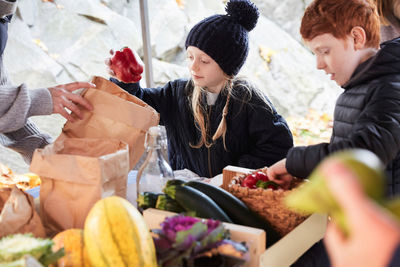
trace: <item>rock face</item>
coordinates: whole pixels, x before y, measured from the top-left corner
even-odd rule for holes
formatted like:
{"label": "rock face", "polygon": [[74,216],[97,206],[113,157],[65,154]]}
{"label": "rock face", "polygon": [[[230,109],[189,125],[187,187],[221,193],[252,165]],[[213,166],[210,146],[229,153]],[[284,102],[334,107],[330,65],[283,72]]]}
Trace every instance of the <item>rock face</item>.
{"label": "rock face", "polygon": [[[129,46],[137,51],[143,57],[139,1],[127,0],[57,0],[56,3],[37,0],[19,0],[18,10],[9,27],[9,38],[5,54],[5,65],[14,84],[26,83],[30,88],[46,87],[78,80],[88,81],[92,75],[108,77],[104,62],[109,55],[109,50]],[[245,76],[266,93],[280,113],[286,116],[293,114],[305,114],[309,108],[331,112],[340,89],[320,71],[316,70],[314,56],[301,44],[298,32],[302,13],[310,0],[299,1],[295,0],[253,0],[262,12],[257,26],[250,34],[250,51],[248,59],[240,74]],[[184,6],[180,7],[175,0],[148,0],[154,80],[158,86],[177,78],[188,77],[184,44],[186,36],[193,25],[203,18],[216,13],[224,14],[224,0],[186,0]],[[57,137],[65,121],[60,115],[33,118],[42,129]],[[0,161],[8,165],[16,172],[24,172],[28,170],[18,155],[5,148],[0,148]]]}
{"label": "rock face", "polygon": [[295,40],[301,41],[301,37],[299,33],[300,25],[305,8],[313,1],[311,0],[254,0],[253,1],[258,7],[262,15],[278,24],[281,28],[290,34]]}

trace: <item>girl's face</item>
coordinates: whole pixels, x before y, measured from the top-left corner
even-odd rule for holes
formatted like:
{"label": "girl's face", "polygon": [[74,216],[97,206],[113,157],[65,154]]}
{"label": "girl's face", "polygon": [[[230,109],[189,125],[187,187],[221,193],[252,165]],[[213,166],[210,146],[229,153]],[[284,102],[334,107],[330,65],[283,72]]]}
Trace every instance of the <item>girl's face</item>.
{"label": "girl's face", "polygon": [[226,80],[225,75],[223,71],[215,61],[209,56],[201,50],[193,46],[189,46],[187,49],[187,53],[188,65],[191,75],[193,81],[196,86],[202,87],[208,90],[209,92],[218,93],[220,92]]}

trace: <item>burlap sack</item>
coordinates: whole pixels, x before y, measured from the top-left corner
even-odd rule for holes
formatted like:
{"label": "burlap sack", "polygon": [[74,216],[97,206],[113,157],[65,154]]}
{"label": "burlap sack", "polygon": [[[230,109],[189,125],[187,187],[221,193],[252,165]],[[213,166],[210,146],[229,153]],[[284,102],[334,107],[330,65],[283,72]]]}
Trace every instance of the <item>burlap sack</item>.
{"label": "burlap sack", "polygon": [[67,122],[64,126],[61,134],[57,140],[62,140],[66,138],[110,138],[124,141],[129,145],[130,155],[130,170],[134,167],[139,160],[144,151],[144,145],[145,135],[148,129],[152,126],[158,125],[159,121],[159,114],[150,106],[138,98],[130,94],[110,81],[100,77],[94,77],[91,82],[96,84],[96,88],[85,90],[81,95],[89,101],[94,106],[94,111],[83,110],[83,119],[72,122]]}
{"label": "burlap sack", "polygon": [[34,154],[30,168],[32,172],[37,173],[41,178],[42,182],[40,190],[40,214],[48,235],[52,235],[60,231],[71,228],[83,228],[86,217],[95,202],[102,198],[114,195],[126,197],[127,176],[129,171],[129,157],[127,144],[118,140],[104,139],[69,138],[64,140],[59,140],[43,149],[37,149]]}
{"label": "burlap sack", "polygon": [[16,187],[12,188],[4,188],[0,189],[0,238],[11,234],[22,233],[33,233],[34,236],[39,237],[45,237],[45,231],[41,220],[35,209],[33,197],[26,193]]}

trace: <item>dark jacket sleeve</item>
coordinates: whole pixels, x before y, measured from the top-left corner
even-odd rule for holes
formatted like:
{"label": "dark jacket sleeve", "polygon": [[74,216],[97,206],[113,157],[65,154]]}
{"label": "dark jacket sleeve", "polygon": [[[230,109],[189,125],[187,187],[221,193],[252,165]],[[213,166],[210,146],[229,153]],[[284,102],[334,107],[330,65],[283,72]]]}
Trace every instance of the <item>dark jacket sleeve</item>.
{"label": "dark jacket sleeve", "polygon": [[323,158],[329,154],[329,143],[322,143],[317,145],[305,146],[300,146],[291,148],[288,153],[286,159],[286,168],[289,173],[294,176],[301,178],[306,178],[318,164]]}
{"label": "dark jacket sleeve", "polygon": [[400,243],[399,243],[392,256],[390,263],[388,267],[398,267],[400,264]]}
{"label": "dark jacket sleeve", "polygon": [[257,97],[253,95],[252,103],[247,107],[248,128],[251,147],[248,153],[240,156],[238,163],[239,166],[250,168],[259,168],[271,165],[285,157],[288,151],[293,145],[293,139],[289,128],[285,120],[277,113],[273,107],[269,107],[261,100]]}
{"label": "dark jacket sleeve", "polygon": [[[375,85],[373,94],[357,120],[353,125],[351,132],[348,133],[348,138],[344,140],[332,143],[325,143],[304,147],[294,147],[288,153],[286,163],[286,167],[289,173],[300,178],[306,178],[324,157],[333,152],[349,148],[362,148],[367,149],[375,153],[382,161],[386,165],[392,161],[400,149],[400,90],[394,88],[388,84]],[[334,132],[336,126],[334,124]]]}
{"label": "dark jacket sleeve", "polygon": [[163,123],[164,117],[168,112],[171,107],[176,107],[177,105],[176,87],[179,85],[182,86],[184,83],[184,81],[172,81],[168,83],[162,87],[154,88],[144,88],[140,87],[139,83],[124,83],[113,78],[110,78],[110,80],[125,90],[129,93],[141,99],[148,104],[154,108],[160,115],[160,123]]}

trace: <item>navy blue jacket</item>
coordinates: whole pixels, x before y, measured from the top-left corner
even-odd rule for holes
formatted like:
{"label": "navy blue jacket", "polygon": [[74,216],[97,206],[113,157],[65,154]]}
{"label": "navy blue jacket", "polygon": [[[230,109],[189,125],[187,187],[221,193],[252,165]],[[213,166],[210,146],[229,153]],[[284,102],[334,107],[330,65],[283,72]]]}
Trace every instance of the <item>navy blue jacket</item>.
{"label": "navy blue jacket", "polygon": [[[293,145],[292,135],[285,121],[275,110],[272,106],[269,108],[256,94],[252,94],[251,99],[246,103],[237,98],[231,97],[227,118],[226,144],[228,151],[224,151],[222,136],[210,147],[192,148],[190,144],[197,145],[201,135],[194,123],[194,118],[190,107],[189,96],[193,88],[187,85],[188,80],[178,80],[172,81],[160,88],[141,88],[138,83],[127,84],[111,79],[115,83],[130,93],[138,97],[153,107],[160,115],[160,123],[166,127],[168,142],[168,155],[171,166],[174,170],[187,168],[203,177],[212,177],[221,173],[224,167],[232,165],[250,168],[259,168],[268,166],[285,157],[287,152]],[[210,115],[211,136],[214,134],[221,120],[223,108],[226,102],[226,95],[220,93],[216,102],[213,106],[205,105]],[[236,96],[245,96],[246,90],[240,86],[235,85],[233,89]]]}
{"label": "navy blue jacket", "polygon": [[400,263],[400,245],[399,243],[393,254],[388,267],[398,267]]}
{"label": "navy blue jacket", "polygon": [[287,157],[286,166],[289,173],[298,177],[307,177],[318,163],[330,153],[348,148],[363,148],[374,152],[386,166],[387,180],[387,196],[400,192],[400,72],[400,37],[382,44],[380,49],[376,55],[359,65],[348,82],[343,86],[344,91],[339,97],[335,106],[333,131],[330,143],[325,143],[304,147],[295,147],[290,150]]}

